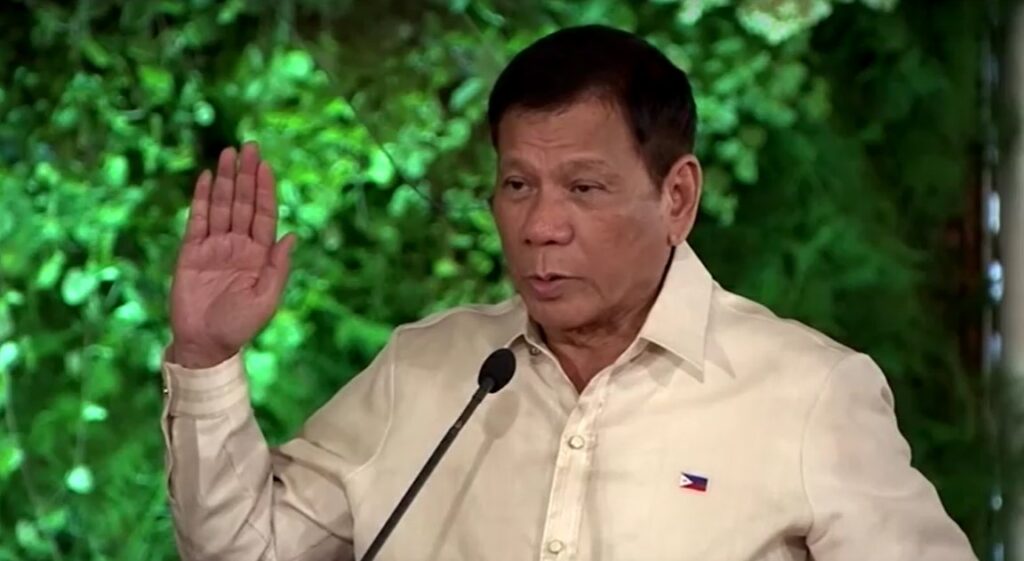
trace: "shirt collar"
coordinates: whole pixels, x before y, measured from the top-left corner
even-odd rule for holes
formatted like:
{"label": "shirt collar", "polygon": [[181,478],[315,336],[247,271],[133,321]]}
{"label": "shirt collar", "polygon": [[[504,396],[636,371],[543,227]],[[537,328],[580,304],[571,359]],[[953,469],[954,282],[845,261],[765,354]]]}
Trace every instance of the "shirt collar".
{"label": "shirt collar", "polygon": [[690,246],[684,243],[675,250],[660,291],[639,333],[639,338],[655,344],[689,362],[699,370],[703,370],[705,342],[714,280]]}
{"label": "shirt collar", "polygon": [[[705,340],[714,281],[710,274],[689,245],[685,242],[674,251],[659,293],[637,337],[654,344],[690,363],[699,370],[703,371]],[[538,346],[541,340],[537,328],[529,318],[521,298],[517,294],[509,320],[510,336],[505,346],[509,346],[521,339]]]}

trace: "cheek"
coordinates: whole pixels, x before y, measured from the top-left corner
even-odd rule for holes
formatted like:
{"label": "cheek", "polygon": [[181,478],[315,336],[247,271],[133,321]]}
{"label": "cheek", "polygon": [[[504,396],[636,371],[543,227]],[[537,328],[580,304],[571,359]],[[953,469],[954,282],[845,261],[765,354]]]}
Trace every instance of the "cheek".
{"label": "cheek", "polygon": [[586,231],[579,238],[588,257],[595,283],[606,293],[615,293],[626,290],[641,278],[647,278],[652,270],[650,264],[660,261],[660,257],[667,249],[667,234],[660,216],[653,212],[611,213],[586,222]]}
{"label": "cheek", "polygon": [[492,207],[492,217],[499,235],[503,243],[510,241],[513,234],[512,224],[514,224],[513,218],[506,207],[496,202]]}
{"label": "cheek", "polygon": [[515,270],[522,257],[522,244],[518,242],[521,236],[516,220],[518,219],[505,209],[500,209],[496,208],[492,214],[501,244],[505,261],[510,269]]}
{"label": "cheek", "polygon": [[646,205],[642,208],[625,209],[621,211],[596,214],[586,221],[586,234],[580,237],[593,241],[595,251],[614,251],[613,255],[620,259],[644,252],[648,248],[657,246],[660,240],[664,240],[666,236],[661,215],[653,205]]}

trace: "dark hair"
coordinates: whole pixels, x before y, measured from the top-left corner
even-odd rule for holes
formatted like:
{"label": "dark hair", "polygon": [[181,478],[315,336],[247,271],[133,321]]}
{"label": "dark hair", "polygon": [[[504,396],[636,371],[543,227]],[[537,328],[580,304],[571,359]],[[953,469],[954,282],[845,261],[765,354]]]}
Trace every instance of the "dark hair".
{"label": "dark hair", "polygon": [[614,103],[623,113],[632,131],[637,148],[655,184],[659,184],[679,157],[694,150],[697,112],[689,80],[685,72],[677,67],[658,49],[632,33],[600,25],[588,25],[559,30],[538,40],[517,54],[499,76],[490,95],[488,113],[492,142],[497,148],[498,126],[503,116],[512,109],[551,110],[566,106],[588,95],[596,95]]}

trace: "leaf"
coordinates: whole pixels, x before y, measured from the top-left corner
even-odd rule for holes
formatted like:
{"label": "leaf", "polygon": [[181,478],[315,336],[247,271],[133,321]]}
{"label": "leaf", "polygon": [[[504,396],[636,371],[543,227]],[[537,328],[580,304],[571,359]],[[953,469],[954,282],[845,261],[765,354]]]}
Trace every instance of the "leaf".
{"label": "leaf", "polygon": [[419,212],[424,210],[429,206],[425,199],[426,195],[419,192],[413,187],[407,184],[403,184],[394,190],[390,201],[387,208],[387,212],[390,217],[397,219],[403,218],[408,214],[412,212]]}
{"label": "leaf", "polygon": [[264,403],[271,387],[277,379],[278,373],[277,357],[272,353],[250,349],[244,356],[245,367],[250,382],[251,398],[254,404],[258,405]]}
{"label": "leaf", "polygon": [[13,341],[6,341],[0,345],[0,372],[9,372],[19,357],[20,353],[19,345]]}
{"label": "leaf", "polygon": [[74,128],[79,122],[79,118],[80,114],[78,109],[74,107],[62,107],[55,112],[52,118],[52,121],[56,128],[63,130],[68,130]]}
{"label": "leaf", "polygon": [[480,77],[470,77],[457,87],[452,93],[449,103],[449,107],[454,111],[461,111],[480,94],[484,91],[487,85],[484,79]]}
{"label": "leaf", "polygon": [[761,36],[772,44],[779,44],[793,36],[811,27],[831,13],[831,3],[825,0],[744,0],[737,9],[738,20],[750,33]]}
{"label": "leaf", "polygon": [[12,438],[7,437],[0,440],[0,481],[8,479],[21,466],[24,459],[24,453],[22,450]]}
{"label": "leaf", "polygon": [[737,180],[748,185],[753,184],[758,180],[758,172],[757,161],[754,152],[749,150],[745,150],[740,153],[735,161],[734,169],[735,175]]}
{"label": "leaf", "polygon": [[288,310],[281,310],[276,314],[271,322],[259,337],[260,343],[276,350],[282,350],[289,351],[300,347],[309,335],[301,317],[297,314]]}
{"label": "leaf", "polygon": [[372,155],[369,167],[367,168],[366,175],[370,180],[379,185],[389,185],[393,179],[395,174],[395,170],[388,155],[382,150],[375,150]]}
{"label": "leaf", "polygon": [[89,402],[82,405],[82,419],[87,422],[100,422],[106,420],[108,413],[106,408],[94,403]]}
{"label": "leaf", "polygon": [[141,324],[147,320],[147,314],[144,308],[138,301],[133,300],[124,303],[115,310],[113,316],[118,320],[133,326]]}
{"label": "leaf", "polygon": [[107,68],[111,62],[111,57],[107,50],[93,37],[86,37],[81,44],[82,53],[85,55],[86,59],[94,65],[102,69]]}
{"label": "leaf", "polygon": [[44,290],[48,290],[54,286],[62,273],[66,259],[65,253],[61,250],[57,250],[45,261],[38,271],[35,280],[35,286]]}
{"label": "leaf", "polygon": [[67,527],[69,518],[68,508],[64,507],[59,507],[41,516],[37,521],[38,527],[44,531],[51,534],[59,532],[63,530]]}
{"label": "leaf", "polygon": [[87,494],[91,492],[94,486],[94,480],[92,472],[89,467],[82,465],[78,465],[65,475],[65,484],[70,491],[80,494]]}
{"label": "leaf", "polygon": [[217,15],[217,23],[221,25],[229,25],[235,22],[245,7],[245,3],[244,0],[229,0],[223,3]]}
{"label": "leaf", "polygon": [[17,544],[31,554],[37,556],[42,556],[51,553],[48,542],[44,539],[38,528],[30,522],[25,520],[18,520],[15,526],[15,533]]}
{"label": "leaf", "polygon": [[105,182],[110,186],[115,187],[122,187],[127,183],[128,173],[128,161],[126,157],[120,154],[110,154],[105,157],[102,171]]}
{"label": "leaf", "polygon": [[[719,7],[725,6],[735,0],[672,0],[680,5],[680,8],[676,15],[676,20],[677,24],[684,28],[688,28],[698,23],[705,13]],[[658,3],[672,3],[668,0],[652,0]]]}
{"label": "leaf", "polygon": [[193,106],[193,119],[196,124],[205,127],[212,124],[216,116],[215,111],[212,105],[205,101],[198,101]]}
{"label": "leaf", "polygon": [[[120,268],[112,265],[108,265],[99,270],[96,276],[100,281],[107,282],[115,281],[121,277],[122,273]],[[120,226],[119,222],[111,224],[113,226]]]}
{"label": "leaf", "polygon": [[311,56],[308,52],[300,50],[291,50],[283,58],[280,65],[280,71],[288,78],[295,80],[301,80],[306,78],[313,70],[314,66],[314,62]]}
{"label": "leaf", "polygon": [[447,279],[455,277],[459,272],[459,266],[455,261],[448,257],[442,257],[434,262],[433,271],[433,276],[443,279]]}
{"label": "leaf", "polygon": [[61,292],[63,299],[68,305],[77,306],[83,302],[95,291],[99,284],[99,280],[95,274],[86,272],[77,267],[72,267],[65,276],[61,288]]}
{"label": "leaf", "polygon": [[141,86],[146,97],[145,101],[151,104],[156,105],[165,103],[171,99],[174,94],[174,78],[172,74],[164,68],[148,65],[142,65],[138,71]]}
{"label": "leaf", "polygon": [[877,10],[884,11],[890,11],[894,10],[898,3],[898,0],[860,0],[864,5]]}

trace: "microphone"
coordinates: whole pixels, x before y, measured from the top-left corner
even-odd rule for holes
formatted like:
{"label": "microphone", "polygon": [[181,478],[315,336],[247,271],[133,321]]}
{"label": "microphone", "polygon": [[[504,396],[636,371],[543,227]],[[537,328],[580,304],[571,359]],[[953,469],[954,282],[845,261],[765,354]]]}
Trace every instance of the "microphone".
{"label": "microphone", "polygon": [[376,556],[394,528],[467,421],[487,394],[499,391],[512,379],[516,366],[515,356],[510,349],[500,347],[488,356],[481,367],[478,377],[478,387],[465,408],[444,436],[382,527],[362,558],[362,561],[372,561]]}

